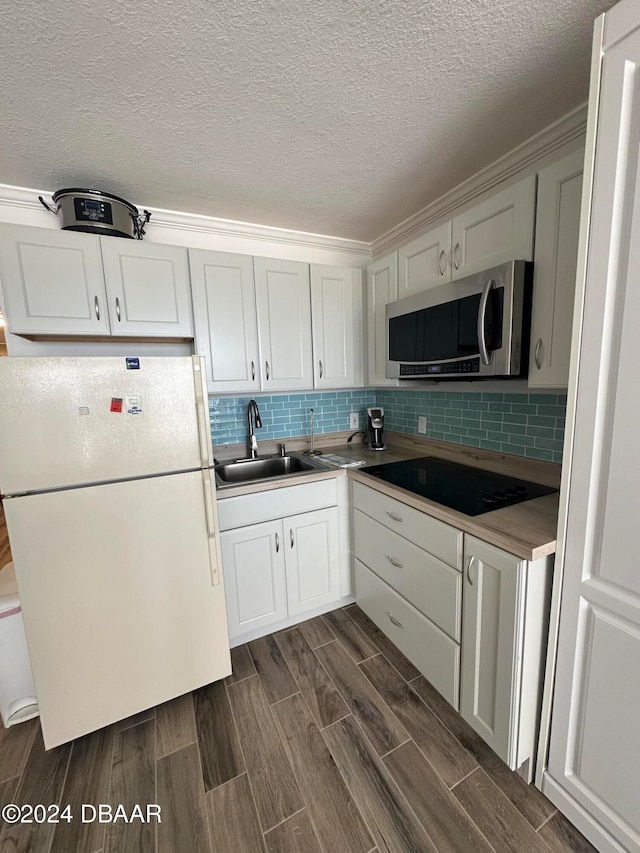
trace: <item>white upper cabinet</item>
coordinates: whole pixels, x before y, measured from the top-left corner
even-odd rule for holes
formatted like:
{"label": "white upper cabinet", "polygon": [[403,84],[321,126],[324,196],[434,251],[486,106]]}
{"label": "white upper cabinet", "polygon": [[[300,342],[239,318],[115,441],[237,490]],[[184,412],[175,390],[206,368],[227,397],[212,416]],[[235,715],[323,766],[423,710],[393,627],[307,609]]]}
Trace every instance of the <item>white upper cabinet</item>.
{"label": "white upper cabinet", "polygon": [[10,330],[18,335],[99,336],[184,339],[193,337],[190,285],[186,250],[182,248],[67,231],[7,225],[0,226],[0,273]]}
{"label": "white upper cabinet", "polygon": [[584,151],[580,149],[559,161],[548,166],[539,173],[538,184],[532,323],[529,374],[529,387],[567,387],[569,366],[578,248]]}
{"label": "white upper cabinet", "polygon": [[450,281],[451,223],[447,222],[442,225],[417,238],[398,250],[398,299],[433,288]]}
{"label": "white upper cabinet", "polygon": [[190,283],[186,248],[162,245],[113,237],[101,237],[100,241],[106,281],[112,332],[113,336],[192,338],[193,333]]}
{"label": "white upper cabinet", "polygon": [[513,259],[532,260],[536,177],[531,176],[503,190],[453,219],[452,224],[451,277],[455,280]]}
{"label": "white upper cabinet", "polygon": [[310,265],[311,287],[313,362],[314,388],[342,388],[355,385],[357,380],[357,365],[362,363],[362,355],[356,352],[356,338],[354,334],[355,306],[361,307],[361,299],[356,304],[354,277],[360,282],[360,271],[332,266]]}
{"label": "white upper cabinet", "polygon": [[99,238],[93,235],[4,224],[0,229],[0,276],[5,299],[4,309],[10,331],[17,334],[110,335],[109,318]]}
{"label": "white upper cabinet", "polygon": [[253,261],[251,256],[200,250],[190,250],[189,254],[196,329],[196,346],[198,353],[205,356],[208,390],[212,393],[254,392],[260,390],[258,339],[254,284]]}
{"label": "white upper cabinet", "polygon": [[311,311],[309,267],[306,263],[255,257],[254,262],[260,357],[260,372],[262,389],[267,392],[313,389],[313,367],[311,337]]}
{"label": "white upper cabinet", "polygon": [[398,252],[393,252],[369,265],[367,271],[366,295],[368,384],[373,386],[396,385],[396,380],[386,378],[385,373],[386,351],[386,338],[385,305],[398,299]]}

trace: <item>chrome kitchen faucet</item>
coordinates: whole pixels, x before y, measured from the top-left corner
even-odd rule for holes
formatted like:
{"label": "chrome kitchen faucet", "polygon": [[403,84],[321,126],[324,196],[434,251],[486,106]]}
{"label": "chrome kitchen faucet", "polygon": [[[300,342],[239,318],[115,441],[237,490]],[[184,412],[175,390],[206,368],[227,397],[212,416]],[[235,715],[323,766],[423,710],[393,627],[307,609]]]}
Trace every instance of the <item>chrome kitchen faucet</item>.
{"label": "chrome kitchen faucet", "polygon": [[252,412],[253,412],[255,423],[255,428],[262,428],[262,423],[258,407],[256,401],[252,399],[249,402],[247,409],[248,431],[248,443],[249,457],[253,459],[257,458],[258,444],[257,439],[254,433],[254,425],[252,421]]}

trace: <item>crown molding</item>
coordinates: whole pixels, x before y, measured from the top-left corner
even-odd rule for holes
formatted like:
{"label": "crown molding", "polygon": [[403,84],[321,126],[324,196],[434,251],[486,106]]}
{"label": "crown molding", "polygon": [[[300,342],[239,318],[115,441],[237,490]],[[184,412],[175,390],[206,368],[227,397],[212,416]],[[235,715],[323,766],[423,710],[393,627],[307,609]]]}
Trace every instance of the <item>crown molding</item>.
{"label": "crown molding", "polygon": [[373,241],[371,246],[374,258],[388,253],[424,231],[429,225],[453,212],[457,208],[474,199],[585,133],[587,116],[587,103],[576,108],[511,151],[440,197]]}
{"label": "crown molding", "polygon": [[[367,242],[243,222],[155,208],[137,204],[139,210],[147,209],[152,214],[148,229],[148,233],[160,229],[166,229],[217,236],[257,239],[282,244],[287,244],[311,248],[320,248],[361,255],[371,255],[371,244]],[[44,212],[37,196],[41,195],[47,200],[51,198],[52,192],[8,185],[0,184],[0,206],[25,210]]]}

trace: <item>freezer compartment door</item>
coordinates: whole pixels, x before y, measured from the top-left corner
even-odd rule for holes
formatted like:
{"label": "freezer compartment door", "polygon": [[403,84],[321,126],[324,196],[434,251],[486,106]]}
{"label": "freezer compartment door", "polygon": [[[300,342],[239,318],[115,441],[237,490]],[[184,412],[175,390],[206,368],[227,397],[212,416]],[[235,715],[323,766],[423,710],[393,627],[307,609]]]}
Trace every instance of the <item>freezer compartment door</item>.
{"label": "freezer compartment door", "polygon": [[183,474],[9,499],[5,506],[46,748],[50,748],[231,674],[227,623],[217,533],[215,499],[205,508],[202,471]]}
{"label": "freezer compartment door", "polygon": [[111,358],[12,358],[0,360],[0,492],[6,494],[117,480],[192,469],[210,464],[211,442],[206,393],[202,399],[201,359],[188,357],[127,359]]}

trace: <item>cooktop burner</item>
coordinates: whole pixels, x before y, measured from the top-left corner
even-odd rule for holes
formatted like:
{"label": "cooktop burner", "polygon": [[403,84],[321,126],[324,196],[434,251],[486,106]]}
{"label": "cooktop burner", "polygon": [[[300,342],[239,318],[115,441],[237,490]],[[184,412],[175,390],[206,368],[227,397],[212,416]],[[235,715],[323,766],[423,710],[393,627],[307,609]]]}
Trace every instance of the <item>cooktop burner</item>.
{"label": "cooktop burner", "polygon": [[450,462],[437,457],[427,456],[420,458],[360,468],[362,472],[470,516],[474,516],[556,492],[558,490],[551,487],[468,466]]}

